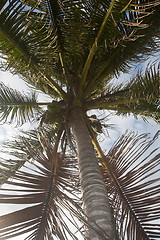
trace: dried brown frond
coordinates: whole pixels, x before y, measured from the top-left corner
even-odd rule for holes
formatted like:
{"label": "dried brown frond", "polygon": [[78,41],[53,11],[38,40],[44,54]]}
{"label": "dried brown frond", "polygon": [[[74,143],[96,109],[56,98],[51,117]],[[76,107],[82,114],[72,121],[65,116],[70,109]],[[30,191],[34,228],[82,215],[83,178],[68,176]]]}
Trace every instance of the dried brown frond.
{"label": "dried brown frond", "polygon": [[[4,215],[0,217],[0,239],[7,239],[26,233],[31,234],[25,239],[54,239],[54,235],[59,239],[79,239],[74,233],[83,227],[85,220],[83,212],[81,208],[81,198],[78,183],[77,159],[73,156],[63,156],[59,153],[56,154],[58,164],[54,167],[53,160],[54,156],[48,159],[47,152],[54,153],[54,149],[51,145],[45,146],[46,150],[43,154],[39,149],[33,148],[31,144],[24,139],[24,147],[32,160],[27,162],[21,169],[17,170],[14,176],[7,181],[5,186],[1,188],[0,203],[5,204],[11,204],[15,211]],[[69,222],[74,230],[72,232],[66,223]],[[81,230],[82,236],[83,234],[82,228]],[[16,204],[18,207],[14,208]],[[19,208],[21,204],[22,208]]]}
{"label": "dried brown frond", "polygon": [[160,239],[160,225],[158,222],[160,218],[160,180],[159,176],[160,168],[160,160],[159,147],[154,149],[150,147],[156,140],[159,133],[150,141],[148,134],[144,134],[138,135],[132,132],[123,135],[115,144],[105,157],[105,162],[108,169],[104,171],[104,177],[109,195],[112,208],[118,230],[120,234],[120,239],[138,240],[149,239]]}

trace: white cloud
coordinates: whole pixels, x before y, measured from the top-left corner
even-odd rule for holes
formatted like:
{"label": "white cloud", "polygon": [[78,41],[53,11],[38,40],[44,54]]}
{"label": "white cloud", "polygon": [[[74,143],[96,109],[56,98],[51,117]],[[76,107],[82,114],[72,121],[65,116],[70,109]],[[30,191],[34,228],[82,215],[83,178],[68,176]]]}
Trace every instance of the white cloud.
{"label": "white cloud", "polygon": [[4,125],[0,125],[0,142],[1,142],[11,139],[12,137],[15,133],[15,131],[12,126],[11,126],[7,124],[2,124]]}
{"label": "white cloud", "polygon": [[0,71],[0,82],[2,82],[6,85],[12,88],[16,88],[18,90],[25,90],[25,92],[27,88],[28,88],[26,83],[22,80],[16,75],[12,75],[11,73],[7,72]]}
{"label": "white cloud", "polygon": [[[12,75],[11,73],[7,72],[0,71],[0,82],[2,82],[7,86],[14,89],[18,90],[22,92],[22,91],[26,93],[30,93],[31,91],[30,85],[26,83],[16,75]],[[42,91],[37,91],[38,95],[38,100],[42,102],[51,102],[51,98],[49,96],[42,93],[40,92]]]}
{"label": "white cloud", "polygon": [[[108,151],[113,144],[118,138],[121,134],[125,133],[126,130],[133,131],[139,134],[146,133],[150,133],[150,136],[153,137],[160,128],[160,126],[153,121],[154,120],[149,120],[149,123],[144,122],[140,117],[137,119],[136,119],[132,116],[125,117],[112,115],[108,121],[105,123],[110,124],[114,124],[115,126],[116,127],[112,130],[109,130],[109,136],[111,137],[102,136],[100,139],[102,148],[106,150],[107,153]],[[103,138],[103,142],[102,140]],[[158,143],[157,144],[158,146]]]}

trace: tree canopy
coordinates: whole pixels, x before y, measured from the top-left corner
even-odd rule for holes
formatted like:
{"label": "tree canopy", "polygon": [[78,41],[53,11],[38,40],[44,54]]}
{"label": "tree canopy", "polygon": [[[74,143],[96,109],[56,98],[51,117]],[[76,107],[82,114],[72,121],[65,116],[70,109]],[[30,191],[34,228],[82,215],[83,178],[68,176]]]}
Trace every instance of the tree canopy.
{"label": "tree canopy", "polygon": [[[140,115],[144,118],[152,117],[159,124],[160,108],[159,100],[160,92],[160,79],[159,62],[148,66],[144,72],[140,71],[125,83],[120,82],[118,78],[121,72],[127,72],[134,64],[159,52],[160,32],[160,0],[78,0],[0,0],[0,56],[3,60],[1,64],[1,69],[16,74],[33,87],[30,95],[10,88],[0,83],[0,121],[9,123],[16,122],[19,126],[27,121],[38,120],[40,125],[37,130],[26,133],[7,145],[14,158],[8,160],[2,159],[0,165],[2,170],[0,203],[25,204],[24,208],[0,217],[0,239],[7,239],[13,236],[32,231],[27,239],[54,239],[54,235],[59,239],[79,239],[66,223],[66,219],[80,232],[84,239],[87,238],[86,232],[94,232],[98,239],[106,239],[106,233],[93,221],[87,221],[88,216],[81,204],[85,205],[85,196],[81,199],[80,187],[84,180],[78,174],[78,164],[80,167],[80,153],[76,132],[79,126],[75,124],[74,109],[78,109],[86,127],[86,133],[92,141],[95,147],[98,165],[103,178],[113,216],[114,234],[114,239],[156,239],[160,236],[158,232],[160,224],[155,221],[159,219],[160,212],[159,207],[159,179],[156,175],[159,171],[159,157],[158,148],[146,154],[146,152],[158,137],[158,134],[150,141],[147,134],[138,135],[133,133],[126,133],[117,141],[110,151],[105,155],[99,145],[97,135],[102,133],[103,127],[108,127],[107,123],[103,124],[95,115],[89,116],[88,111],[93,109],[112,110],[118,115],[126,115],[132,113],[136,116]],[[52,102],[38,102],[35,94],[36,90],[40,90],[52,98]],[[3,187],[4,182],[9,185],[8,194]],[[47,111],[41,106],[47,105]]]}

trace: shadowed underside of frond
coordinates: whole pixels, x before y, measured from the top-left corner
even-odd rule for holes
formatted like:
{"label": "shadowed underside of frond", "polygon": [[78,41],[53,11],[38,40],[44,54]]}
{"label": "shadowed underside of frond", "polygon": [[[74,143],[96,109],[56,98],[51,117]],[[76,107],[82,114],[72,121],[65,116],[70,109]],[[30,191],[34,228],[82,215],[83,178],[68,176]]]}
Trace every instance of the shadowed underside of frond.
{"label": "shadowed underside of frond", "polygon": [[[24,154],[20,153],[19,157],[24,157],[26,162],[22,168],[17,170],[1,189],[0,203],[22,206],[13,212],[0,217],[0,223],[1,227],[0,234],[0,239],[6,239],[26,233],[30,235],[25,239],[54,239],[54,236],[61,240],[72,239],[78,239],[81,234],[85,240],[85,232],[89,225],[86,221],[81,206],[81,195],[79,189],[79,185],[77,165],[77,160],[73,155],[65,156],[59,153],[56,162],[53,149],[51,145],[44,141],[44,145],[43,150],[35,147],[32,141],[22,138],[21,143],[17,150],[23,149]],[[146,152],[152,145],[155,141],[158,134],[151,141],[147,134],[138,135],[133,133],[125,134],[116,142],[103,161],[108,167],[108,172],[103,166],[102,170],[110,200],[111,205],[120,239],[138,240],[141,239],[160,239],[159,231],[160,224],[156,222],[160,219],[160,208],[159,204],[160,198],[160,189],[158,173],[159,173],[159,154],[157,154],[159,148],[152,150],[148,155]],[[41,135],[41,140],[48,137],[45,135]],[[80,231],[80,235],[75,234],[76,231]],[[52,163],[54,159],[54,166]]]}
{"label": "shadowed underside of frond", "polygon": [[[0,203],[9,204],[26,204],[20,209],[16,210],[13,212],[0,217],[0,223],[1,227],[0,234],[0,239],[6,239],[26,233],[31,233],[26,239],[38,239],[36,240],[45,239],[54,239],[54,235],[59,239],[79,239],[74,232],[80,229],[85,221],[81,206],[80,194],[75,182],[78,182],[77,178],[76,161],[75,157],[69,156],[64,157],[58,153],[57,158],[58,164],[55,168],[51,161],[54,159],[48,159],[39,149],[33,149],[31,145],[26,141],[24,144],[28,152],[33,157],[31,162],[26,163],[20,170],[16,171],[15,175],[7,181],[7,187],[1,188]],[[67,220],[71,225],[73,229],[72,231],[67,225]],[[83,232],[81,228],[82,236]]]}
{"label": "shadowed underside of frond", "polygon": [[48,0],[44,1],[25,1],[25,2],[2,0],[0,7],[0,34],[1,38],[0,42],[1,54],[5,59],[4,68],[15,73],[21,74],[27,81],[53,96],[67,98],[62,86],[66,85],[67,92],[71,92],[70,85],[71,83],[75,94],[81,89],[85,90],[84,96],[87,96],[101,85],[108,76],[118,72],[127,68],[128,60],[141,58],[143,53],[148,53],[158,48],[159,1],[149,1],[145,0],[141,1],[132,1],[124,0],[120,2],[118,0],[98,1],[52,1]]}
{"label": "shadowed underside of frond", "polygon": [[[151,147],[155,141],[159,133],[150,141],[148,134],[137,135],[137,134],[131,132],[123,135],[115,144],[105,157],[106,166],[108,166],[109,172],[105,171],[104,173],[104,177],[109,195],[110,199],[110,203],[114,213],[117,228],[119,229],[120,239],[138,240],[141,239],[160,239],[160,225],[159,221],[160,217],[160,180],[159,176],[160,168],[160,156],[158,146],[154,151]],[[146,153],[149,148],[150,152]]]}
{"label": "shadowed underside of frond", "polygon": [[[59,58],[57,52],[52,51],[54,50],[56,45],[56,38],[55,34],[56,30],[53,26],[50,26],[49,18],[47,12],[45,20],[44,8],[42,9],[37,2],[31,3],[27,2],[11,1],[2,0],[1,2],[0,27],[0,34],[1,38],[0,42],[1,50],[1,57],[7,56],[4,66],[4,69],[10,69],[12,72],[20,74],[24,77],[26,81],[37,86],[39,88],[45,92],[48,92],[60,95],[64,93],[57,83],[52,79],[51,74],[47,74],[49,72],[53,74],[53,69],[55,65],[55,59]],[[38,36],[34,33],[38,31]],[[34,18],[34,22],[30,20]],[[62,69],[60,67],[56,69]],[[61,70],[57,72],[63,72]],[[55,72],[54,76],[57,74]],[[52,68],[50,67],[52,64]]]}
{"label": "shadowed underside of frond", "polygon": [[10,88],[6,86],[2,83],[0,83],[0,121],[3,122],[7,122],[12,123],[16,121],[17,125],[21,125],[27,121],[36,120],[37,116],[42,112],[42,109],[39,107],[36,94],[32,91],[30,95],[28,94],[22,93],[14,89]]}
{"label": "shadowed underside of frond", "polygon": [[22,167],[24,163],[24,161],[14,160],[7,160],[6,162],[6,159],[0,158],[0,186],[6,182],[8,178],[9,178],[14,175],[16,170]]}
{"label": "shadowed underside of frond", "polygon": [[101,108],[102,109],[115,110],[117,115],[127,115],[131,113],[135,116],[140,115],[144,119],[148,117],[153,118],[158,124],[160,117],[160,105],[159,101],[160,93],[160,72],[159,65],[152,65],[147,67],[143,76],[140,72],[132,79],[127,84],[123,86],[123,84],[119,85],[119,90],[118,86],[114,86],[110,87],[110,85],[106,86],[100,95],[96,98],[86,103],[86,108],[89,109]]}
{"label": "shadowed underside of frond", "polygon": [[[73,141],[73,137],[69,129],[64,131],[62,127],[61,126],[59,130],[59,126],[56,122],[54,125],[50,126],[43,124],[43,132],[42,130],[40,131],[41,128],[39,126],[39,131],[35,130],[25,131],[21,131],[20,135],[16,136],[16,141],[15,139],[8,141],[4,142],[1,147],[0,150],[3,154],[11,155],[15,159],[6,159],[1,157],[0,162],[0,185],[1,185],[7,181],[7,179],[13,176],[17,170],[23,166],[25,162],[31,160],[33,157],[33,152],[31,156],[29,148],[28,149],[24,148],[24,139],[31,146],[42,153],[46,150],[46,155],[47,153],[49,157],[50,156],[52,155],[52,150],[50,153],[51,146],[54,145],[58,135],[61,134],[59,141],[60,141],[59,146],[60,144],[59,149],[63,156],[67,153],[66,152],[71,155],[73,155],[73,150],[75,153],[75,142]],[[37,139],[37,133],[39,137]]]}

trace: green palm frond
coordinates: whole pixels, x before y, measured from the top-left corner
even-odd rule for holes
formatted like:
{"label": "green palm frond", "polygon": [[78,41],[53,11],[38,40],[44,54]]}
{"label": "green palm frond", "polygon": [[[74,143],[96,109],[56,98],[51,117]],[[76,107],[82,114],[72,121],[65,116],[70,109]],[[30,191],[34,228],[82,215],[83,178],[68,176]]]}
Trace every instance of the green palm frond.
{"label": "green palm frond", "polygon": [[145,121],[148,121],[147,118],[151,118],[152,119],[159,124],[160,124],[160,102],[159,100],[153,101],[148,102],[144,100],[140,100],[135,103],[122,104],[115,108],[116,114],[117,115],[127,116],[128,115],[133,114],[133,115],[136,119],[138,115],[139,116]]}
{"label": "green palm frond", "polygon": [[[140,7],[138,7],[138,2],[136,6],[136,1],[132,1],[133,5],[132,3],[122,14],[119,10],[121,2],[117,3],[118,6],[113,11],[111,22],[111,29],[106,29],[106,35],[104,35],[104,39],[103,46],[100,45],[97,54],[95,54],[90,71],[87,78],[87,85],[85,88],[85,94],[86,96],[100,85],[100,83],[103,87],[107,80],[107,76],[115,74],[117,75],[120,71],[124,72],[130,68],[130,64],[141,60],[154,52],[157,52],[159,48],[159,13],[160,9],[159,5],[158,8],[159,1],[145,1],[141,4],[139,0]],[[109,36],[109,40],[112,43],[106,44],[105,41],[107,41],[107,36]],[[126,22],[134,24],[129,24],[125,25]],[[110,36],[110,32],[114,34]],[[143,26],[147,23],[146,27]],[[141,23],[143,23],[141,28]],[[114,26],[112,29],[112,24]],[[110,25],[107,26],[110,28]]]}
{"label": "green palm frond", "polygon": [[[124,239],[126,238],[131,240],[148,239],[159,239],[160,237],[159,233],[160,227],[158,221],[160,217],[160,208],[159,204],[160,198],[160,186],[159,182],[160,160],[159,147],[153,149],[151,147],[159,135],[159,131],[152,140],[150,140],[148,134],[138,135],[132,132],[129,132],[121,136],[117,142],[116,142],[103,160],[108,168],[104,173],[104,177],[108,191],[113,212],[120,235],[120,239]],[[148,149],[152,149],[149,152]]]}
{"label": "green palm frond", "polygon": [[135,115],[139,115],[153,118],[157,122],[159,121],[160,111],[159,106],[160,106],[159,102],[160,92],[160,77],[159,64],[157,68],[155,65],[149,68],[147,67],[143,76],[140,71],[137,76],[130,80],[128,84],[124,86],[119,86],[119,89],[113,87],[112,89],[106,87],[104,91],[101,95],[94,100],[88,101],[86,107],[89,109],[95,108],[99,108],[111,110],[115,110],[119,114],[126,115],[132,113]]}
{"label": "green palm frond", "polygon": [[160,66],[159,64],[157,68],[154,64],[154,66],[148,67],[146,69],[144,76],[143,76],[140,71],[135,78],[130,81],[130,82],[126,88],[130,88],[131,92],[132,90],[131,96],[134,100],[134,98],[141,99],[145,98],[145,100],[152,101],[153,99],[157,99],[158,100],[160,96]]}
{"label": "green palm frond", "polygon": [[[7,62],[5,66],[13,72],[18,73],[24,76],[25,80],[45,90],[44,84],[51,94],[50,87],[65,99],[66,95],[61,86],[67,85],[68,91],[70,91],[70,84],[72,84],[74,89],[75,94],[82,89],[82,85],[85,85],[85,95],[88,95],[88,88],[92,93],[101,82],[106,76],[123,69],[127,63],[126,61],[141,57],[140,55],[146,51],[157,49],[156,43],[158,38],[159,14],[159,1],[133,1],[130,5],[128,0],[124,0],[120,2],[118,0],[98,1],[53,1],[47,0],[42,2],[32,1],[23,2],[3,0],[1,6],[0,22],[1,29],[0,33],[1,37],[1,53],[6,56]],[[148,26],[145,37],[140,38],[139,36],[144,35],[143,27]],[[150,44],[149,49],[147,43]],[[92,52],[92,45],[94,49]]]}
{"label": "green palm frond", "polygon": [[[2,1],[0,19],[0,31],[1,41],[0,41],[2,57],[6,55],[6,62],[7,68],[11,69],[15,69],[16,73],[18,73],[25,77],[27,76],[28,80],[32,79],[32,75],[37,75],[37,81],[40,77],[41,84],[45,83],[50,86],[53,90],[59,94],[65,95],[63,91],[59,86],[47,73],[51,64],[56,55],[55,51],[50,51],[48,46],[49,44],[51,49],[55,49],[55,40],[56,38],[55,33],[56,29],[48,29],[48,25],[43,18],[44,14],[39,7],[38,12],[33,8],[25,3],[19,3],[19,1],[10,1],[9,3],[6,1]],[[36,22],[36,28],[34,27]],[[54,65],[52,64],[52,70]],[[38,32],[38,35],[35,33]]]}
{"label": "green palm frond", "polygon": [[0,87],[0,120],[4,122],[14,122],[16,121],[18,125],[20,125],[29,120],[30,121],[36,118],[41,111],[41,109],[38,105],[38,104],[35,93],[32,93],[30,96],[19,92],[19,91],[9,88],[3,84],[1,82]]}
{"label": "green palm frond", "polygon": [[97,35],[90,51],[87,59],[85,63],[85,65],[83,69],[82,74],[81,82],[79,88],[79,94],[82,95],[83,86],[84,86],[88,73],[91,64],[96,51],[98,49],[98,45],[102,34],[104,30],[105,26],[107,23],[114,8],[115,3],[116,5],[116,0],[112,0],[107,10],[103,21],[102,20],[102,25],[100,27]]}

